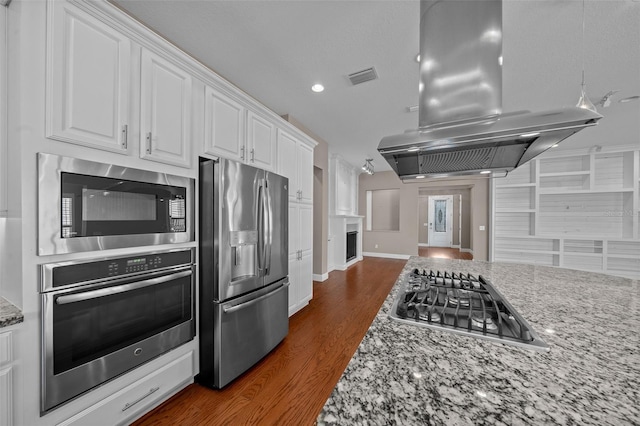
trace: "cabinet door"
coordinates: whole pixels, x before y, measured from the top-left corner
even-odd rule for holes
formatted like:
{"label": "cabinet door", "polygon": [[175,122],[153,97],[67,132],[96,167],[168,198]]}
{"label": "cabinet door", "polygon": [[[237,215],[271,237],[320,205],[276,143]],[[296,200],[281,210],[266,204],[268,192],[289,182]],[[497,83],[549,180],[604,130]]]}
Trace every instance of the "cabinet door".
{"label": "cabinet door", "polygon": [[298,268],[299,278],[297,288],[297,296],[299,305],[306,306],[313,296],[313,260],[312,251],[303,252],[303,253],[298,263]]}
{"label": "cabinet door", "polygon": [[289,180],[289,200],[295,202],[298,200],[299,190],[297,181],[298,177],[297,154],[297,148],[298,142],[290,135],[282,130],[278,130],[277,139],[277,173],[288,178]]}
{"label": "cabinet door", "polygon": [[190,168],[191,85],[193,81],[188,73],[150,51],[143,49],[141,63],[141,157],[147,159]]}
{"label": "cabinet door", "polygon": [[289,256],[289,270],[288,307],[288,315],[290,316],[294,314],[300,308],[298,307],[299,301],[299,293],[298,289],[299,283],[299,263],[297,253],[294,253]]}
{"label": "cabinet door", "polygon": [[297,203],[289,203],[288,222],[288,237],[289,255],[296,255],[299,249],[300,241],[299,222],[300,224],[299,215],[299,207]]}
{"label": "cabinet door", "polygon": [[250,111],[247,115],[247,157],[249,164],[253,165],[260,168],[271,171],[275,170],[276,147],[275,132],[275,127],[272,123]]}
{"label": "cabinet door", "polygon": [[246,111],[244,107],[234,100],[218,92],[207,86],[205,90],[205,152],[213,155],[240,161],[245,161],[244,132]]}
{"label": "cabinet door", "polygon": [[309,203],[313,203],[313,149],[303,143],[299,143],[297,153],[298,181],[298,188],[300,192],[299,199],[300,202]]}
{"label": "cabinet door", "polygon": [[8,367],[0,370],[0,426],[9,426],[14,424],[13,419],[13,397],[14,391],[12,383],[12,367]]}
{"label": "cabinet door", "polygon": [[304,253],[303,254],[311,251],[313,247],[313,206],[308,204],[299,204],[297,209],[298,211],[298,226],[297,230],[298,236],[298,249]]}
{"label": "cabinet door", "polygon": [[131,45],[127,38],[110,27],[67,3],[51,1],[48,19],[46,107],[46,135],[51,138],[122,153],[127,152],[126,130],[129,114],[129,79]]}

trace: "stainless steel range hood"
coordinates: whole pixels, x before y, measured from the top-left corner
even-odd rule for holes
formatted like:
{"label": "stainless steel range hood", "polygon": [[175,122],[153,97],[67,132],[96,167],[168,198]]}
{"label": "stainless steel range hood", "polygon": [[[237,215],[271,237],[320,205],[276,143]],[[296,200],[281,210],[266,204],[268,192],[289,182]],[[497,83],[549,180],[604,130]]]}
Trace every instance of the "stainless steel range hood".
{"label": "stainless steel range hood", "polygon": [[402,180],[409,180],[422,177],[444,177],[466,175],[478,175],[482,173],[505,174],[585,127],[594,125],[602,116],[589,110],[573,107],[535,113],[524,111],[502,114],[502,2],[498,0],[422,0],[421,4],[420,53],[419,129],[398,135],[388,136],[381,140],[378,150]]}

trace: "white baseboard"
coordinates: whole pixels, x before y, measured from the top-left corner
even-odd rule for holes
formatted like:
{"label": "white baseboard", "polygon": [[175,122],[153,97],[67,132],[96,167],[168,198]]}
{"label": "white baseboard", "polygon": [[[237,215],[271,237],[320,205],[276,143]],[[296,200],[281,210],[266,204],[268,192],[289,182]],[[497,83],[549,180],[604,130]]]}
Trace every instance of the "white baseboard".
{"label": "white baseboard", "polygon": [[353,259],[346,263],[341,265],[336,265],[334,269],[337,270],[344,271],[356,263],[363,260],[363,256],[359,256],[354,259]]}
{"label": "white baseboard", "polygon": [[459,245],[452,245],[451,248],[461,249],[460,248],[462,247]]}
{"label": "white baseboard", "polygon": [[328,279],[328,271],[327,273],[319,274],[313,274],[313,281],[317,281],[322,282]]}
{"label": "white baseboard", "polygon": [[472,249],[462,248],[459,250],[462,252],[470,253],[473,254],[473,250]]}
{"label": "white baseboard", "polygon": [[376,257],[399,259],[407,260],[412,256],[410,255],[399,254],[387,253],[367,252],[363,252],[363,256]]}
{"label": "white baseboard", "polygon": [[421,247],[429,247],[429,244],[427,243],[419,243],[418,246]]}

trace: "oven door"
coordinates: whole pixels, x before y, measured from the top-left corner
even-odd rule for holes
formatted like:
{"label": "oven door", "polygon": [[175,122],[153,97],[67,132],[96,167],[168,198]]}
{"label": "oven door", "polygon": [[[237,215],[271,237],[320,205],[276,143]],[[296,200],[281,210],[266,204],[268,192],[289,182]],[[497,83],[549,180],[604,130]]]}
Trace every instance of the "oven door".
{"label": "oven door", "polygon": [[43,347],[44,345],[41,409],[43,413],[70,399],[192,339],[194,335],[193,266],[174,270],[143,274],[133,277],[49,292],[42,294]]}

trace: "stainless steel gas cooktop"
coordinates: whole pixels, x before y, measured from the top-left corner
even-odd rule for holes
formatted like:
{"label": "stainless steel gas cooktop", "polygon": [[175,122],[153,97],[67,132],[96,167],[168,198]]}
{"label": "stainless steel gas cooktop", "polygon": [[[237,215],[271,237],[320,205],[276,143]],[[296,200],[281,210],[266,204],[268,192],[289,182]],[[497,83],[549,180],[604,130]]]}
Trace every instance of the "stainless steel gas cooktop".
{"label": "stainless steel gas cooktop", "polygon": [[405,290],[399,292],[389,315],[392,319],[407,324],[431,328],[494,341],[543,352],[549,351],[549,347],[540,338],[530,326],[492,285],[490,281],[478,275],[478,279],[469,274],[427,271],[414,270],[409,274]]}

